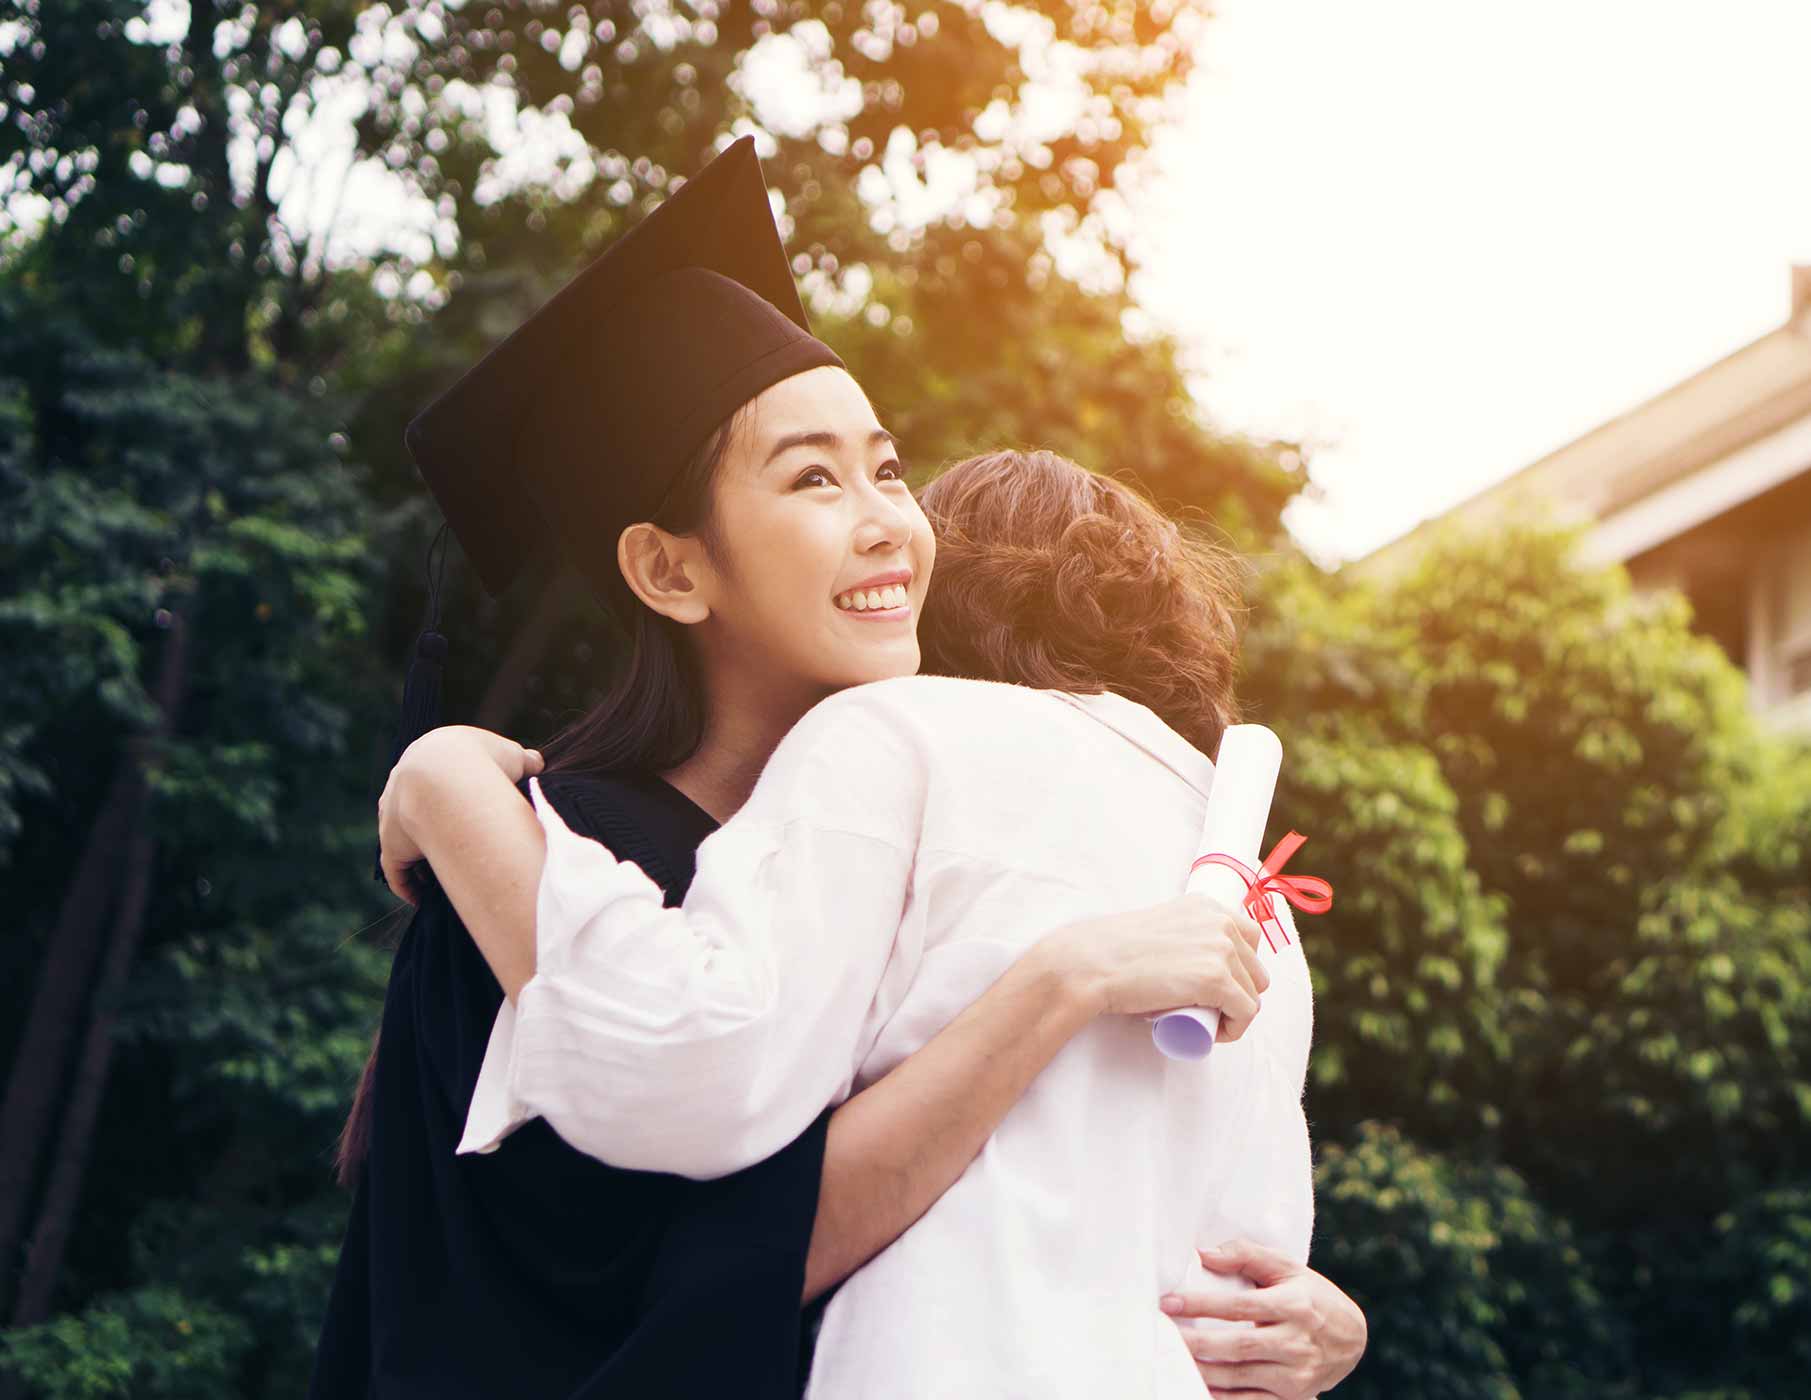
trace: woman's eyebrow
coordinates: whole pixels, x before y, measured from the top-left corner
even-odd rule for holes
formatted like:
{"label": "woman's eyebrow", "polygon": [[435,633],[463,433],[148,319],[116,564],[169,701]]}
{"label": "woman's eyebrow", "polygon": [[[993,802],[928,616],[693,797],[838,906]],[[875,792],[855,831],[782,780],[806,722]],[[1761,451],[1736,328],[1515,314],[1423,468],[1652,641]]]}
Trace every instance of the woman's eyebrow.
{"label": "woman's eyebrow", "polygon": [[[813,447],[833,451],[843,446],[843,439],[836,433],[824,429],[790,434],[782,437],[775,444],[762,466],[770,465],[785,453],[799,447]],[[888,444],[897,448],[897,439],[883,428],[870,434],[868,440],[870,445]]]}

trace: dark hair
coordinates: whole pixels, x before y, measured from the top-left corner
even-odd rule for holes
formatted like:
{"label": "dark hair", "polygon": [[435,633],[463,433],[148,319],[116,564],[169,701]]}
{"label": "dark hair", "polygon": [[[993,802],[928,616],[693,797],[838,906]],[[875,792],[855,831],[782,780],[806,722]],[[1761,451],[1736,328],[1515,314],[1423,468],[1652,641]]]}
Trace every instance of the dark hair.
{"label": "dark hair", "polygon": [[[694,754],[703,738],[706,705],[699,665],[684,626],[649,609],[633,593],[615,570],[605,603],[624,627],[626,645],[610,688],[601,702],[541,745],[547,773],[566,771],[610,772],[631,769],[659,771],[675,767]],[[681,469],[649,521],[674,534],[701,534],[707,549],[720,553],[723,545],[713,537],[712,492],[731,441],[746,411],[744,406],[719,425]]]}
{"label": "dark hair", "polygon": [[[705,698],[696,657],[682,626],[648,608],[633,593],[617,571],[610,570],[613,581],[602,601],[622,623],[627,640],[621,662],[604,700],[542,744],[546,773],[569,771],[611,772],[628,769],[665,770],[676,766],[696,752],[704,734]],[[648,520],[673,534],[702,533],[707,548],[722,548],[711,537],[713,488],[746,406],[722,422],[677,473],[667,493]],[[369,1151],[373,1093],[379,1042],[375,1036],[335,1152],[336,1175],[341,1185],[352,1187]]]}
{"label": "dark hair", "polygon": [[1201,751],[1212,756],[1226,727],[1238,719],[1233,692],[1241,564],[1235,555],[1185,531],[1127,484],[1089,471],[1052,451],[1006,451],[970,458],[945,471],[919,493],[920,503],[937,536],[937,554],[919,632],[924,671],[1082,693],[1110,691],[1145,705]]}

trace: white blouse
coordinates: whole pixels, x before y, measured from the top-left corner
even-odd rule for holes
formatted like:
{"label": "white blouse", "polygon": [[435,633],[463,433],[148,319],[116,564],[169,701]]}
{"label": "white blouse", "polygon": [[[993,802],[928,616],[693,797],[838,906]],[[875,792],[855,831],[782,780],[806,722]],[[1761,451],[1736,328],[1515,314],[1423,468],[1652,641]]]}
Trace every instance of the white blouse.
{"label": "white blouse", "polygon": [[[577,1148],[619,1166],[713,1178],[755,1163],[790,1141],[824,1109],[875,1081],[932,1038],[1044,933],[1071,920],[1153,904],[1181,892],[1195,850],[1213,765],[1145,708],[1111,695],[1081,697],[980,682],[918,676],[856,687],[819,704],[777,748],[746,807],[699,847],[697,874],[683,908],[667,910],[653,881],[566,827],[533,786],[549,849],[537,901],[537,974],[499,1015],[459,1150],[482,1151],[537,1114]],[[1311,1155],[1301,1100],[1312,1023],[1308,971],[1285,903],[1276,901],[1292,942],[1265,957],[1272,980],[1252,1029],[1199,1064],[1163,1059],[1141,1018],[1102,1018],[1080,1032],[1040,1075],[959,1180],[904,1235],[846,1282],[828,1307],[812,1369],[811,1397],[1200,1397],[1201,1381],[1159,1296],[1204,1278],[1193,1249],[1245,1235],[1305,1263],[1312,1223]]]}

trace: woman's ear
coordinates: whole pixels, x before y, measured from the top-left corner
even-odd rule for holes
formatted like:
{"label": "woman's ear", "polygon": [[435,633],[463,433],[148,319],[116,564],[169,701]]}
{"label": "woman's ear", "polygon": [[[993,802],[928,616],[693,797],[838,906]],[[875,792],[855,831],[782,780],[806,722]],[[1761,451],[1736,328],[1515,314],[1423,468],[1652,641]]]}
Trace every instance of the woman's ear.
{"label": "woman's ear", "polygon": [[654,612],[683,624],[697,624],[710,616],[710,606],[700,586],[706,579],[708,568],[701,543],[696,537],[677,536],[647,521],[626,527],[619,538],[617,552],[620,571],[633,593]]}

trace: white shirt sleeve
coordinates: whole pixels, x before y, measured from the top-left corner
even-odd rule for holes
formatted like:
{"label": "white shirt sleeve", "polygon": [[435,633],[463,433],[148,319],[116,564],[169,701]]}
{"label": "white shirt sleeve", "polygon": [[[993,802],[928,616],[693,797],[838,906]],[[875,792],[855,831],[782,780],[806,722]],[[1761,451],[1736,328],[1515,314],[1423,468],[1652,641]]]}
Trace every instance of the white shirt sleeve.
{"label": "white shirt sleeve", "polygon": [[825,1107],[850,1093],[869,1014],[911,903],[911,874],[924,781],[922,760],[896,728],[863,704],[838,697],[813,711],[775,752],[747,806],[699,848],[696,875],[682,909],[664,909],[661,889],[633,864],[618,862],[602,844],[573,833],[531,782],[535,809],[547,836],[546,862],[537,896],[537,968],[508,1017],[500,1015],[485,1065],[491,1083],[480,1082],[460,1151],[486,1150],[531,1116],[542,1116],[570,1144],[613,1165],[710,1179],[753,1165],[796,1138]]}

